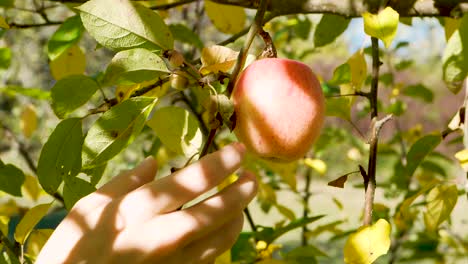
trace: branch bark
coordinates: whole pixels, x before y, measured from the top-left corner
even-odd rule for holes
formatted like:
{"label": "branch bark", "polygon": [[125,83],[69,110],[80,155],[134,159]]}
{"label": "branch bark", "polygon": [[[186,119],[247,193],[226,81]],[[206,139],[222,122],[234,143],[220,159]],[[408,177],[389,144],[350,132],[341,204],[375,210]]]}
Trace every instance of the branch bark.
{"label": "branch bark", "polygon": [[[360,17],[363,12],[374,10],[382,2],[378,0],[282,0],[271,0],[267,10],[278,15],[317,13],[327,13],[350,17]],[[468,12],[468,1],[464,0],[460,1],[446,0],[408,0],[404,1],[396,0],[389,0],[387,4],[400,13],[401,17],[443,16],[459,16],[463,13]],[[244,7],[252,9],[257,9],[259,4],[259,0],[210,0],[217,3]],[[53,2],[68,3],[83,3],[88,0],[48,0]],[[182,4],[194,2],[196,0],[182,0],[173,5],[163,6],[166,9]],[[137,2],[143,0],[132,0]],[[157,6],[155,9],[159,9]]]}
{"label": "branch bark", "polygon": [[[278,15],[283,15],[305,13],[329,13],[349,17],[360,17],[362,13],[373,10],[380,5],[381,1],[375,0],[291,0],[287,1],[281,0],[271,0],[267,10]],[[425,16],[460,16],[460,14],[468,12],[468,2],[465,0],[461,1],[443,0],[409,0],[405,1],[391,0],[387,4],[400,13],[400,17]],[[211,0],[221,4],[241,6],[248,8],[257,8],[257,1],[253,0]]]}

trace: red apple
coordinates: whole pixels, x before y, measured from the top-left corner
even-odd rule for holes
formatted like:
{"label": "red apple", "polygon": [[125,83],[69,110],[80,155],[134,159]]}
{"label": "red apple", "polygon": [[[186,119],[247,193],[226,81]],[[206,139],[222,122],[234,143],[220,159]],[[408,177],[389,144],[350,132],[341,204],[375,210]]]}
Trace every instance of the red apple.
{"label": "red apple", "polygon": [[288,59],[268,58],[256,61],[250,65],[242,72],[237,81],[233,93],[233,99],[236,116],[236,126],[234,131],[239,140],[245,144],[248,150],[261,157],[272,160],[287,162],[297,160],[305,155],[319,135],[323,124],[325,111],[324,96],[319,81],[308,66],[300,62]]}

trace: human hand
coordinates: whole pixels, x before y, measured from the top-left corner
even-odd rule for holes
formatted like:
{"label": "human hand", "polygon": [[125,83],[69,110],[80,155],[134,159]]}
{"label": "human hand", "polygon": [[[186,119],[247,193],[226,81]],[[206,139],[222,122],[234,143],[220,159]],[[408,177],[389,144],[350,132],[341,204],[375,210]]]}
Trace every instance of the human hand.
{"label": "human hand", "polygon": [[135,169],[120,174],[95,192],[79,200],[68,215],[57,228],[40,253],[37,259],[36,264],[75,263],[123,263],[127,264],[152,263],[176,264],[191,263],[211,263],[219,255],[230,248],[234,243],[243,226],[243,218],[242,211],[255,196],[257,187],[255,176],[249,173],[244,173],[239,180],[215,195],[191,207],[181,210],[176,209],[216,186],[239,168],[246,150],[240,143],[234,143],[214,153],[207,155],[195,163],[166,177],[153,181],[157,168],[155,160],[149,157]]}

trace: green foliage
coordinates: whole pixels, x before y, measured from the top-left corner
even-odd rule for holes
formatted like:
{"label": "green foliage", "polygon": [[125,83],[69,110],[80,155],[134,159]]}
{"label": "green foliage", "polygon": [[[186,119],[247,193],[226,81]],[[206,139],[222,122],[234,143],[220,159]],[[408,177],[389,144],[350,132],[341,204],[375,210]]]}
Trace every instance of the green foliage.
{"label": "green foliage", "polygon": [[412,145],[408,153],[407,157],[408,163],[406,167],[406,176],[411,177],[419,165],[430,152],[431,152],[441,143],[442,139],[441,135],[438,134],[434,135],[428,135],[421,138]]}
{"label": "green foliage", "polygon": [[[233,70],[241,54],[248,64],[260,56],[266,45],[259,36],[248,48],[245,42],[254,39],[244,28],[253,22],[253,10],[247,11],[242,7],[209,1],[170,7],[175,1],[90,0],[75,4],[53,3],[63,8],[36,7],[25,4],[24,0],[0,0],[3,13],[0,19],[0,72],[3,82],[0,86],[0,159],[0,229],[5,234],[13,232],[15,241],[22,245],[26,263],[31,263],[52,232],[35,225],[52,209],[63,208],[69,210],[83,197],[95,191],[98,183],[107,181],[121,170],[135,167],[144,156],[155,155],[160,172],[176,171],[200,158],[202,150],[212,151],[237,140],[232,132],[236,122],[230,89],[234,81]],[[413,51],[423,44],[412,38],[393,44],[399,23],[406,23],[402,30],[413,28],[410,17],[403,17],[388,7],[375,14],[363,12],[364,29],[358,29],[369,35],[363,42],[351,45],[343,34],[354,25],[351,18],[336,14],[325,5],[327,13],[317,17],[313,15],[267,12],[264,29],[270,35],[280,56],[306,62],[317,75],[326,98],[326,114],[328,118],[319,138],[307,156],[290,163],[276,163],[248,155],[241,168],[253,172],[259,181],[257,201],[248,207],[251,214],[250,232],[242,232],[233,247],[214,264],[250,263],[372,263],[392,259],[396,262],[417,262],[427,258],[448,264],[467,255],[467,234],[460,231],[458,196],[467,194],[459,183],[467,168],[466,128],[463,124],[465,109],[462,98],[447,95],[438,85],[444,81],[452,93],[459,93],[468,71],[468,16],[452,11],[453,18],[441,18],[447,44],[444,51],[424,48],[424,57],[417,57]],[[379,128],[376,168],[378,203],[373,203],[372,225],[359,226],[364,200],[363,176],[367,177],[371,151],[368,144],[373,132],[369,116],[374,109],[379,120],[391,113],[394,119]],[[379,53],[378,99],[372,101],[372,55],[376,49]],[[20,257],[0,246],[0,263],[19,263]],[[386,48],[366,47],[370,35],[382,40]],[[445,118],[449,110],[458,113],[448,127]],[[13,217],[20,217],[21,221],[14,231],[8,224]],[[390,240],[395,247],[386,258],[375,259],[389,250]],[[37,204],[47,197],[57,198],[53,204]],[[42,24],[61,24],[55,29],[42,29]],[[30,13],[45,20],[35,25]],[[153,10],[156,1],[169,10]],[[175,75],[184,81],[182,86],[175,85]]]}
{"label": "green foliage", "polygon": [[64,177],[74,177],[81,171],[81,150],[83,142],[82,125],[82,120],[79,118],[70,118],[60,122],[51,134],[42,149],[39,159],[37,173],[40,184],[45,191],[50,194],[54,194],[64,179]]}
{"label": "green foliage", "polygon": [[334,15],[330,14],[324,14],[316,28],[314,38],[314,43],[315,47],[319,47],[324,46],[331,43],[346,30],[349,24],[350,20],[341,16]]}
{"label": "green foliage", "polygon": [[448,41],[446,48],[445,48],[442,60],[443,64],[443,78],[446,83],[448,87],[453,93],[457,93],[461,90],[463,81],[467,77],[468,73],[468,15],[464,15],[461,23],[459,29],[454,32]]}
{"label": "green foliage", "polygon": [[148,122],[148,126],[152,128],[160,139],[162,143],[172,151],[178,154],[185,155],[186,157],[190,157],[201,151],[202,141],[202,134],[197,119],[186,110],[179,107],[169,106],[157,110]]}
{"label": "green foliage", "polygon": [[183,24],[170,24],[169,28],[175,40],[192,45],[200,49],[202,49],[204,45],[199,36],[193,32],[193,31]]}
{"label": "green foliage", "polygon": [[11,59],[11,50],[8,48],[0,48],[0,69],[6,69],[10,67]]}
{"label": "green foliage", "polygon": [[20,169],[15,166],[11,164],[3,164],[0,159],[0,190],[10,194],[14,196],[22,196],[21,187],[25,179],[24,173]]}
{"label": "green foliage", "polygon": [[95,93],[99,88],[98,84],[92,79],[88,77],[81,75],[71,75],[73,76],[66,77],[60,80],[52,87],[51,91],[52,107],[56,115],[60,118],[64,118],[78,108],[86,103]]}
{"label": "green foliage", "polygon": [[158,14],[143,6],[137,3],[132,3],[128,1],[98,0],[92,0],[78,7],[83,24],[87,31],[103,46],[115,50],[121,50],[133,48],[145,48],[151,50],[168,50],[173,48],[173,38],[169,29]]}
{"label": "green foliage", "polygon": [[65,20],[64,22],[50,38],[48,44],[48,56],[51,61],[55,60],[67,50],[78,42],[80,39],[84,30],[80,17],[81,16],[76,15]]}
{"label": "green foliage", "polygon": [[100,117],[92,126],[89,130],[85,139],[82,152],[83,168],[88,169],[101,166],[106,162],[122,151],[126,147],[130,144],[141,131],[145,123],[147,118],[154,106],[156,102],[155,98],[139,97],[126,100],[112,108]]}
{"label": "green foliage", "polygon": [[107,68],[102,80],[102,84],[105,86],[117,85],[129,85],[141,83],[147,81],[153,80],[161,76],[170,72],[162,58],[155,54],[142,48],[128,50],[122,51],[116,54]]}

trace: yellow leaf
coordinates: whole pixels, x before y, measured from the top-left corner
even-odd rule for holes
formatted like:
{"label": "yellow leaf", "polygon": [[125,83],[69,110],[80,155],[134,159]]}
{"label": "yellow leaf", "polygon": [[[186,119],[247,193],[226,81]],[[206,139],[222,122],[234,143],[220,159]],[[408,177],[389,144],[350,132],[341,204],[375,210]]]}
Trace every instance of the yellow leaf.
{"label": "yellow leaf", "polygon": [[218,30],[224,33],[229,34],[235,34],[243,30],[246,20],[246,16],[244,8],[235,6],[224,5],[215,3],[210,1],[205,1],[205,9],[206,13],[212,22]]}
{"label": "yellow leaf", "polygon": [[259,181],[258,184],[258,196],[259,200],[267,201],[268,202],[272,204],[275,204],[276,202],[276,193],[273,188],[269,185],[264,183],[261,181]]}
{"label": "yellow leaf", "polygon": [[368,12],[363,13],[364,25],[364,29],[365,33],[371,36],[382,40],[387,48],[389,47],[393,40],[397,32],[398,25],[399,21],[399,14],[395,10],[390,7],[386,7],[386,8],[375,15]]}
{"label": "yellow leaf", "polygon": [[213,46],[203,48],[201,56],[202,67],[200,68],[200,72],[205,75],[211,72],[215,73],[222,72],[226,72],[230,71],[235,64],[239,53],[227,47],[215,45]]}
{"label": "yellow leaf", "polygon": [[0,230],[4,236],[7,236],[8,234],[8,229],[9,231],[8,225],[10,218],[7,216],[0,216]]}
{"label": "yellow leaf", "polygon": [[360,91],[361,88],[367,76],[367,66],[366,61],[364,55],[363,49],[361,49],[354,54],[349,58],[347,62],[350,66],[351,72],[351,81],[352,87],[354,91]]}
{"label": "yellow leaf", "polygon": [[33,201],[37,201],[39,198],[41,194],[42,189],[40,187],[37,178],[31,175],[25,175],[25,180],[23,184],[22,189],[23,193],[29,196]]}
{"label": "yellow leaf", "polygon": [[[117,86],[115,94],[118,101],[119,102],[121,102],[129,98],[132,94],[135,91],[151,85],[154,84],[159,81],[159,78],[156,79],[137,84],[129,85],[123,85]],[[170,82],[167,82],[159,86],[152,89],[148,92],[144,94],[143,95],[143,96],[150,97],[154,97],[158,98],[164,95],[167,91],[170,85]]]}
{"label": "yellow leaf", "polygon": [[57,81],[65,77],[72,75],[82,74],[85,72],[86,64],[86,59],[84,54],[78,45],[73,45],[62,54],[54,60],[50,62],[50,67],[52,75]]}
{"label": "yellow leaf", "polygon": [[15,231],[14,236],[15,240],[23,246],[29,235],[38,222],[46,215],[52,203],[49,204],[41,204],[34,207],[27,211],[26,213],[18,224]]}
{"label": "yellow leaf", "polygon": [[391,227],[387,221],[383,219],[379,219],[374,225],[361,227],[355,233],[351,234],[346,242],[344,249],[344,259],[345,263],[354,264],[371,264],[379,257],[387,253],[391,243],[390,237]]}
{"label": "yellow leaf", "polygon": [[231,252],[232,251],[228,250],[216,258],[216,260],[214,264],[231,264]]}
{"label": "yellow leaf", "polygon": [[455,156],[456,159],[459,160],[460,164],[465,171],[466,172],[468,172],[468,149],[464,149],[456,153]]}
{"label": "yellow leaf", "polygon": [[37,123],[38,123],[36,110],[34,106],[31,104],[27,104],[24,108],[21,114],[20,121],[20,126],[24,135],[26,138],[30,138],[35,130],[37,129]]}
{"label": "yellow leaf", "polygon": [[266,165],[277,174],[278,174],[283,181],[284,182],[293,190],[296,191],[297,183],[296,178],[297,162],[283,163],[273,162],[269,161],[265,161]]}
{"label": "yellow leaf", "polygon": [[323,160],[317,159],[313,159],[308,158],[304,159],[304,161],[305,164],[313,169],[322,175],[324,175],[325,174],[327,170],[327,166],[325,162]]}
{"label": "yellow leaf", "polygon": [[8,200],[8,201],[0,203],[0,215],[10,217],[19,213],[20,210],[18,206],[14,200],[12,199]]}
{"label": "yellow leaf", "polygon": [[285,264],[290,263],[283,260],[271,259],[265,259],[263,260],[262,260],[254,263],[257,264]]}
{"label": "yellow leaf", "polygon": [[0,16],[0,28],[9,29],[10,27],[6,22],[4,18]]}
{"label": "yellow leaf", "polygon": [[452,35],[459,27],[461,23],[461,19],[454,19],[449,17],[445,17],[444,20],[444,27],[446,40],[448,41]]}
{"label": "yellow leaf", "polygon": [[277,203],[274,205],[280,213],[291,221],[293,221],[297,218],[296,217],[293,211],[286,207]]}
{"label": "yellow leaf", "polygon": [[435,231],[441,223],[448,219],[452,211],[456,204],[458,197],[458,192],[456,184],[443,184],[435,187],[427,194],[426,201],[427,202],[426,206],[427,210],[424,215],[424,221],[427,229],[431,231]]}
{"label": "yellow leaf", "polygon": [[237,181],[239,177],[238,176],[237,174],[233,174],[227,177],[227,178],[223,180],[223,182],[217,186],[218,191],[220,191],[222,190],[233,183]]}
{"label": "yellow leaf", "polygon": [[38,230],[33,230],[30,235],[28,241],[26,251],[29,256],[33,256],[34,258],[38,255],[40,251],[54,231],[53,229],[36,229]]}

